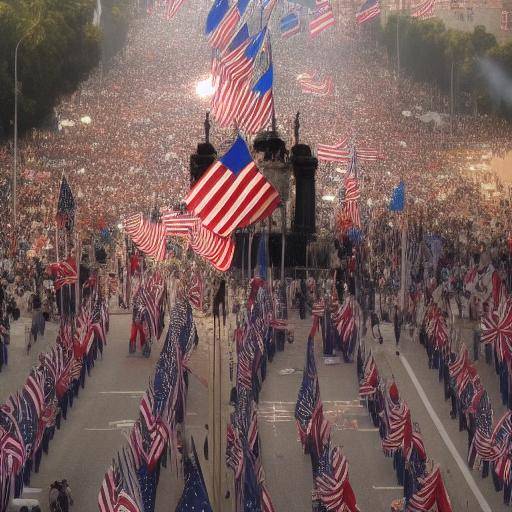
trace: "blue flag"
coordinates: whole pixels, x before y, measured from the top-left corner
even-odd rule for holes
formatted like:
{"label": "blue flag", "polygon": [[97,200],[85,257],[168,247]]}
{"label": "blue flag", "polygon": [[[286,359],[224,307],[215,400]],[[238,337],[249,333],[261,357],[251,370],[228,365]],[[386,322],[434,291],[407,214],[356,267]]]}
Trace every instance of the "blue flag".
{"label": "blue flag", "polygon": [[266,233],[262,233],[259,241],[257,261],[258,261],[258,265],[259,277],[263,278],[263,279],[267,280],[267,268],[268,264],[267,251],[267,237]]}
{"label": "blue flag", "polygon": [[404,210],[405,202],[405,185],[402,180],[399,185],[394,189],[391,200],[389,205],[389,209],[395,212],[399,212]]}

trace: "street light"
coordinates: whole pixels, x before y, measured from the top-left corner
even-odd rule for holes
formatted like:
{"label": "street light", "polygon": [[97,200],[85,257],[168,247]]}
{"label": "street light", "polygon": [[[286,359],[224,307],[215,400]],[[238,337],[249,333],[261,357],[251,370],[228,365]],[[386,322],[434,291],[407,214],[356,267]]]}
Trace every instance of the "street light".
{"label": "street light", "polygon": [[17,149],[18,127],[18,50],[24,39],[30,35],[39,22],[39,18],[34,24],[20,39],[16,45],[14,59],[14,163],[12,181],[13,207],[13,228],[16,229],[17,209]]}

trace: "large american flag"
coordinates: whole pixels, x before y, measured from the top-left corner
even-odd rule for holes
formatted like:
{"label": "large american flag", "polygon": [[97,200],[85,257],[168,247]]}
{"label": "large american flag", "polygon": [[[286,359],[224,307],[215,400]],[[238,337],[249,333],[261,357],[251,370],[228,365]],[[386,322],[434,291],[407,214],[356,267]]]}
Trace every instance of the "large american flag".
{"label": "large american flag", "polygon": [[316,9],[313,15],[313,19],[309,22],[309,29],[311,37],[315,37],[327,29],[335,24],[335,19],[331,4],[329,0],[324,1],[320,2],[317,1]]}
{"label": "large american flag", "polygon": [[[273,96],[273,65],[268,61],[266,69],[256,82],[252,85],[247,83],[245,90],[240,96],[238,102],[238,107],[235,116],[235,120],[240,130],[250,134],[258,133],[267,127],[271,121],[274,109]],[[270,61],[270,47],[266,53]],[[263,53],[260,57],[260,59],[264,57]]]}
{"label": "large american flag", "polygon": [[144,253],[158,261],[165,261],[166,253],[166,229],[163,223],[156,223],[149,220],[145,219],[142,213],[137,213],[123,220],[123,226],[125,231],[131,238],[134,244]]}
{"label": "large american flag", "polygon": [[212,47],[223,51],[234,35],[238,24],[240,20],[240,12],[236,1],[230,8],[229,4],[229,0],[216,0],[213,5],[207,17],[205,30],[209,43]]}
{"label": "large american flag", "polygon": [[223,157],[209,167],[205,173],[191,190],[185,200],[188,210],[200,217],[203,226],[214,233],[223,237],[229,236],[237,228],[245,227],[267,218],[281,202],[277,191],[273,186],[259,171],[244,141],[239,135],[231,148]]}
{"label": "large american flag", "polygon": [[256,133],[265,127],[270,121],[273,108],[273,97],[272,92],[273,76],[268,39],[268,32],[266,27],[250,38],[247,25],[243,25],[232,42],[227,52],[218,59],[214,59],[212,74],[214,78],[215,92],[212,101],[212,113],[220,126],[227,127],[235,124],[242,130],[248,133]]}
{"label": "large american flag", "polygon": [[380,7],[380,0],[366,0],[362,5],[356,14],[356,19],[358,24],[362,24],[371,20],[380,15],[381,10]]}

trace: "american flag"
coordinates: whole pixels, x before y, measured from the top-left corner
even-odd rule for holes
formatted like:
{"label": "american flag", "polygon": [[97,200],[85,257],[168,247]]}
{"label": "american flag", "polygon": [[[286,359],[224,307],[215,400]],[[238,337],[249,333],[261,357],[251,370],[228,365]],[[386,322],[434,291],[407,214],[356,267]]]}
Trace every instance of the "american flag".
{"label": "american flag", "polygon": [[379,16],[381,11],[380,6],[380,0],[366,0],[362,5],[356,14],[356,19],[358,24],[362,24],[371,20]]}
{"label": "american flag", "polygon": [[508,360],[512,354],[512,300],[508,300],[501,303],[497,310],[492,310],[481,316],[481,342],[485,344],[489,344],[494,347],[498,355],[500,361]]}
{"label": "american flag", "polygon": [[65,227],[69,231],[73,230],[74,224],[76,206],[73,195],[70,187],[65,176],[63,176],[61,181],[56,218],[58,227],[61,228]]}
{"label": "american flag", "polygon": [[331,162],[346,163],[350,163],[354,152],[358,161],[360,160],[364,162],[373,162],[384,158],[380,151],[372,148],[348,147],[349,137],[345,137],[334,145],[319,144],[317,148],[317,155],[319,160]]}
{"label": "american flag", "polygon": [[410,15],[413,18],[424,19],[428,19],[434,17],[434,12],[435,0],[425,0],[418,5],[414,7]]}
{"label": "american flag", "polygon": [[300,26],[300,21],[298,16],[296,12],[291,12],[284,16],[280,21],[280,30],[282,38],[289,38],[296,34],[300,32],[301,27]]}
{"label": "american flag", "polygon": [[436,465],[431,472],[419,479],[420,488],[410,499],[408,503],[407,512],[425,512],[432,509],[433,504],[437,504],[437,509],[446,512],[452,512],[450,500],[443,481],[439,465]]}
{"label": "american flag", "polygon": [[176,512],[211,512],[212,510],[202,472],[192,437],[192,442],[193,452],[186,458],[184,463],[185,483],[182,495],[176,509]]}
{"label": "american flag", "polygon": [[313,339],[309,336],[307,344],[307,348],[306,363],[295,409],[295,415],[297,427],[302,444],[306,446],[308,435],[310,431],[311,421],[316,407],[320,400],[319,391],[319,387],[314,354],[314,344]]}
{"label": "american flag", "polygon": [[70,285],[76,283],[78,279],[77,266],[76,260],[71,256],[64,260],[48,265],[48,271],[54,278],[54,286],[57,291],[61,289],[65,285]]}
{"label": "american flag", "polygon": [[190,235],[190,246],[196,253],[207,261],[218,270],[225,273],[231,266],[235,248],[235,244],[233,240],[230,236],[224,237],[217,235],[199,223]]}
{"label": "american flag", "polygon": [[361,227],[359,208],[360,191],[357,174],[357,158],[355,150],[353,148],[349,165],[349,167],[344,179],[345,195],[342,206],[344,214],[355,227]]}
{"label": "american flag", "polygon": [[261,55],[268,32],[266,27],[250,38],[247,25],[243,25],[234,39],[225,55],[221,56],[220,61],[214,60],[214,68],[211,73],[214,78],[215,90],[212,100],[212,113],[220,126],[227,127],[235,123],[240,124],[244,119],[248,110],[247,100],[254,96],[249,94],[254,87],[253,78],[260,62]]}
{"label": "american flag", "polygon": [[476,428],[470,449],[469,458],[470,464],[472,467],[471,461],[477,458],[472,455],[476,454],[483,460],[492,460],[493,456],[493,445],[492,441],[493,427],[493,411],[488,394],[484,391],[480,399],[477,410],[475,413],[476,421]]}
{"label": "american flag", "polygon": [[28,376],[27,380],[23,389],[23,394],[27,397],[29,397],[33,405],[37,418],[39,418],[43,409],[44,405],[44,395],[43,386],[41,380],[42,375],[38,371],[34,371]]}
{"label": "american flag", "polygon": [[365,366],[363,379],[361,381],[359,391],[359,395],[364,398],[374,394],[376,391],[379,384],[379,375],[378,371],[373,354],[370,354],[366,362]]}
{"label": "american flag", "polygon": [[165,4],[164,5],[164,15],[165,19],[169,20],[173,18],[177,13],[184,1],[185,0],[166,0]]}
{"label": "american flag", "polygon": [[317,155],[318,159],[322,161],[335,162],[346,162],[350,156],[350,149],[348,148],[349,136],[345,136],[336,143],[332,145],[322,144],[318,144],[317,149]]}
{"label": "american flag", "polygon": [[235,480],[238,480],[242,474],[244,461],[243,448],[238,429],[235,425],[236,423],[236,416],[232,414],[231,422],[227,428],[226,455],[226,465],[234,472]]}
{"label": "american flag", "polygon": [[347,298],[341,306],[332,315],[332,319],[341,338],[342,344],[347,345],[352,338],[354,332],[357,328],[355,316],[352,302],[350,298]]}
{"label": "american flag", "polygon": [[207,17],[205,29],[205,32],[212,47],[220,50],[224,50],[234,35],[240,19],[240,14],[237,2],[229,8],[229,0],[216,0],[213,5]]}
{"label": "american flag", "polygon": [[331,4],[329,0],[325,0],[327,1],[319,2],[317,1],[316,9],[313,15],[313,19],[309,22],[309,29],[311,37],[315,37],[327,29],[335,24],[335,19]]}
{"label": "american flag", "polygon": [[323,80],[311,79],[307,79],[299,77],[299,81],[303,93],[323,97],[328,96],[332,96],[334,93],[334,85],[333,81],[331,77],[327,77]]}
{"label": "american flag", "polygon": [[188,297],[190,302],[193,307],[202,312],[203,307],[204,291],[204,282],[200,271],[198,270],[193,273],[188,293]]}
{"label": "american flag", "polygon": [[166,228],[161,222],[153,222],[144,218],[143,213],[136,213],[123,220],[123,226],[125,231],[130,237],[139,250],[158,261],[164,261],[166,257]]}
{"label": "american flag", "polygon": [[317,490],[317,494],[326,510],[331,511],[360,512],[356,502],[356,498],[348,479],[348,462],[346,458],[342,453],[340,448],[336,447],[331,450],[327,444],[320,460],[318,473],[315,479]]}
{"label": "american flag", "polygon": [[186,199],[187,208],[200,218],[204,227],[216,234],[225,237],[230,235],[236,228],[245,227],[268,217],[280,203],[280,198],[277,191],[273,186],[259,171],[255,164],[244,140],[239,135],[231,148],[222,158],[210,166],[206,172],[190,191]]}
{"label": "american flag", "polygon": [[196,226],[199,218],[188,213],[183,213],[170,210],[163,210],[161,220],[166,229],[166,236],[189,237],[190,233]]}
{"label": "american flag", "polygon": [[[235,116],[235,120],[240,130],[248,134],[254,134],[259,132],[269,125],[271,121],[274,109],[273,96],[273,64],[269,62],[266,69],[257,81],[253,85],[247,84],[245,91],[239,97],[239,104]],[[260,54],[260,60],[267,55],[270,61],[270,47],[267,53]]]}

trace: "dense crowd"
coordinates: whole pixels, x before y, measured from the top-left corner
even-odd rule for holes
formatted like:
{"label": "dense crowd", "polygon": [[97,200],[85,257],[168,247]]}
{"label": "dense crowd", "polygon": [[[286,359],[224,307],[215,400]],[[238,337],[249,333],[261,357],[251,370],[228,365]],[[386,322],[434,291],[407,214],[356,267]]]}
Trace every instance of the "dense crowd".
{"label": "dense crowd", "polygon": [[[0,228],[3,254],[11,257],[11,269],[5,276],[11,283],[18,275],[24,291],[30,289],[36,261],[47,262],[54,260],[54,220],[60,177],[65,172],[78,204],[76,225],[85,237],[97,236],[104,229],[114,230],[124,215],[138,211],[150,211],[155,205],[166,206],[180,202],[189,186],[189,157],[203,137],[203,121],[209,100],[197,96],[194,85],[209,74],[210,51],[201,31],[208,7],[202,2],[186,5],[172,22],[144,16],[134,22],[125,51],[110,64],[99,69],[71,96],[63,99],[55,114],[59,125],[54,131],[34,130],[22,138],[19,145],[18,230],[13,234],[12,223],[4,222]],[[510,127],[492,117],[456,117],[452,135],[448,121],[441,127],[420,121],[415,115],[405,116],[402,112],[450,111],[447,99],[436,90],[394,75],[393,67],[364,30],[342,24],[312,40],[305,33],[286,40],[279,39],[277,24],[280,12],[277,7],[273,29],[273,57],[276,68],[274,89],[278,129],[290,148],[292,143],[294,113],[301,111],[301,140],[315,149],[318,143],[332,144],[348,134],[357,146],[379,149],[386,159],[360,166],[363,217],[369,218],[369,234],[380,236],[378,227],[393,222],[387,207],[392,190],[402,178],[406,183],[407,215],[452,243],[476,249],[481,242],[490,242],[504,234],[507,223],[499,201],[488,201],[480,192],[480,181],[496,179],[468,169],[467,147],[479,145],[496,155],[503,155],[510,149]],[[336,195],[342,178],[337,165],[321,163],[317,173],[318,212],[321,228],[328,229],[333,205],[319,200],[325,194]],[[334,77],[335,95],[322,98],[302,94],[295,78],[306,71]],[[10,143],[0,148],[0,180],[8,185],[12,163],[12,148]],[[217,129],[213,123],[212,142],[221,153],[234,132]],[[9,218],[10,202],[8,196],[1,207],[4,218]]]}

